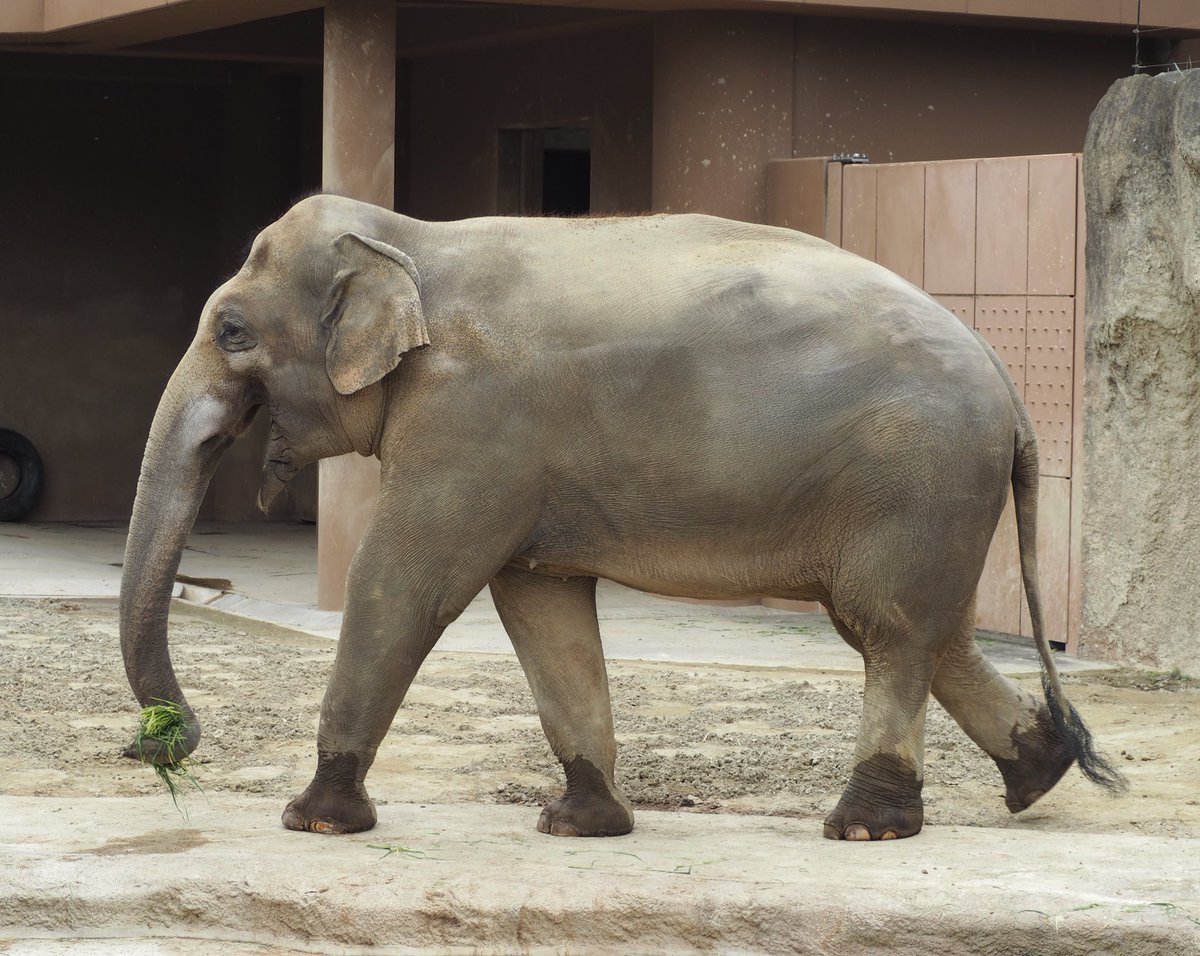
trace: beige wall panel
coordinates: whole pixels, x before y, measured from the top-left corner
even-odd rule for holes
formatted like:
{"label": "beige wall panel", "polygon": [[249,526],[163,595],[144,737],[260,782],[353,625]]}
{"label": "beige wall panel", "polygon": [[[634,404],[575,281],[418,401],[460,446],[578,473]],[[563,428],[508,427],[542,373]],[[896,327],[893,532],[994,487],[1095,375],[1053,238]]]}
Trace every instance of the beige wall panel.
{"label": "beige wall panel", "polygon": [[824,238],[827,218],[827,168],[830,162],[825,158],[806,158],[771,161],[766,168],[767,208],[766,222],[771,225],[786,227]]}
{"label": "beige wall panel", "polygon": [[925,169],[924,164],[882,165],[877,172],[876,228],[876,261],[920,287],[924,276],[924,237]]}
{"label": "beige wall panel", "polygon": [[977,296],[975,303],[975,327],[992,346],[1006,365],[1020,395],[1025,393],[1026,341],[1026,299],[1022,296]]}
{"label": "beige wall panel", "polygon": [[927,164],[925,178],[925,259],[923,289],[934,294],[972,295],[975,290],[976,192],[976,164],[973,160]]}
{"label": "beige wall panel", "polygon": [[975,328],[975,300],[973,296],[938,295],[934,296],[940,304],[953,313],[966,325],[971,328]]}
{"label": "beige wall panel", "polygon": [[1041,463],[1040,474],[1066,478],[1071,477],[1074,418],[1074,336],[1075,312],[1073,298],[1068,296],[1046,297],[1030,296],[1027,301],[1026,354],[1024,400],[1038,435]]}
{"label": "beige wall panel", "polygon": [[[1040,589],[1047,639],[1066,643],[1068,636],[1070,589],[1070,508],[1071,482],[1067,479],[1042,476],[1039,483],[1038,529],[1037,538]],[[1022,593],[1021,608],[1021,635],[1033,635],[1027,603]]]}
{"label": "beige wall panel", "polygon": [[981,295],[1008,295],[1025,293],[1027,283],[1029,158],[1010,159],[982,160],[977,164],[976,276],[976,292]]}
{"label": "beige wall panel", "polygon": [[825,232],[825,237],[829,242],[840,246],[842,242],[842,226],[843,182],[844,166],[840,163],[828,163],[827,168],[827,214]]}
{"label": "beige wall panel", "polygon": [[1028,294],[1072,296],[1075,291],[1076,261],[1076,186],[1079,160],[1075,154],[1031,157],[1029,161],[1029,213]]}
{"label": "beige wall panel", "polygon": [[1013,503],[1010,495],[994,536],[979,585],[977,597],[977,627],[1012,634],[1019,634],[1021,609],[1021,580]]}
{"label": "beige wall panel", "polygon": [[874,260],[876,255],[876,187],[877,171],[876,167],[851,165],[843,168],[843,185],[842,248],[865,258]]}

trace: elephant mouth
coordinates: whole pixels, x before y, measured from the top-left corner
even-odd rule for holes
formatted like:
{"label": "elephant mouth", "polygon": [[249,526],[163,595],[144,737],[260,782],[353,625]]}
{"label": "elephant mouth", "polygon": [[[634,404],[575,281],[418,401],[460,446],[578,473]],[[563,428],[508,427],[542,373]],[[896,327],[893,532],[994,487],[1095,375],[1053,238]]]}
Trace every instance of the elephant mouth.
{"label": "elephant mouth", "polygon": [[291,447],[287,436],[273,416],[271,424],[270,436],[266,451],[258,497],[258,507],[265,515],[284,489],[289,481],[297,474],[302,466]]}

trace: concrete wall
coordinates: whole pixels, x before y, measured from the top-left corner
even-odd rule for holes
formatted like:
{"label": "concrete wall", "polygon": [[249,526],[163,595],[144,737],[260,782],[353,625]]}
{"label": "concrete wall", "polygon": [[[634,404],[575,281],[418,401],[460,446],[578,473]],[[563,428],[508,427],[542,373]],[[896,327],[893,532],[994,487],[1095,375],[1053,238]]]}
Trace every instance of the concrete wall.
{"label": "concrete wall", "polygon": [[653,208],[665,212],[700,212],[758,223],[766,220],[766,171],[769,160],[789,157],[792,144],[793,17],[761,12],[688,11],[657,15],[654,26]]}
{"label": "concrete wall", "polygon": [[[0,64],[0,114],[4,123],[4,173],[0,183],[0,424],[23,432],[39,448],[46,467],[45,490],[32,520],[124,520],[130,512],[145,438],[163,386],[193,335],[200,310],[212,289],[235,269],[242,250],[259,225],[278,214],[300,183],[298,87],[284,78],[247,82],[257,71],[79,58],[6,57]],[[201,516],[223,518],[251,518],[260,459],[251,441],[232,448]]]}
{"label": "concrete wall", "polygon": [[1087,307],[1083,543],[1084,579],[1081,652],[1102,659],[1200,674],[1200,603],[1197,599],[1197,573],[1200,568],[1200,427],[1200,247],[1195,226],[1200,219],[1200,69],[1154,77],[1130,77],[1115,83],[1092,117],[1084,158],[1087,217]]}
{"label": "concrete wall", "polygon": [[496,213],[498,129],[519,127],[587,126],[591,132],[593,213],[643,212],[650,208],[651,84],[651,30],[647,22],[597,29],[588,33],[413,60],[411,64],[410,186],[407,212],[420,218],[451,219]]}
{"label": "concrete wall", "polygon": [[874,162],[899,162],[1081,151],[1090,112],[1113,80],[1130,72],[1132,41],[1126,36],[1108,37],[1066,32],[983,29],[931,24],[799,17],[795,19],[796,78],[794,92],[793,150],[795,156],[827,155],[840,152],[866,152]]}

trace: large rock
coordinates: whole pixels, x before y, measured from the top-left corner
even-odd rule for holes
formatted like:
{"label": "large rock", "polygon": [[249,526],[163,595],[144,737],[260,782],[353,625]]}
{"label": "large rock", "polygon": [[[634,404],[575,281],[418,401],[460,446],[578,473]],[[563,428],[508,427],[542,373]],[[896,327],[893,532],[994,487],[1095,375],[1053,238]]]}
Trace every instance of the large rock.
{"label": "large rock", "polygon": [[1083,158],[1087,216],[1087,315],[1084,451],[1083,606],[1080,650],[1085,656],[1200,674],[1200,412],[1200,70],[1154,76],[1134,76],[1115,82],[1092,115]]}

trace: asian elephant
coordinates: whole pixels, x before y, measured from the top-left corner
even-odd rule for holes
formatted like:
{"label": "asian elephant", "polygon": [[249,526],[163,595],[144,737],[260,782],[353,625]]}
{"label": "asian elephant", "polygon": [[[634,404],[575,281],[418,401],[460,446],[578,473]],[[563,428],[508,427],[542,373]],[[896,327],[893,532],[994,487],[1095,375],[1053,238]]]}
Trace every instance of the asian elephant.
{"label": "asian elephant", "polygon": [[[544,808],[537,829],[556,835],[615,835],[632,829],[633,811],[614,778],[616,747],[594,596],[598,576],[660,594],[719,600],[761,595],[819,601],[865,662],[865,701],[851,778],[823,828],[834,839],[906,838],[921,829],[924,717],[930,691],[999,766],[1013,813],[1041,798],[1075,761],[1093,782],[1121,785],[1062,691],[1042,626],[1035,551],[1038,456],[1032,424],[1002,364],[982,339],[924,293],[883,268],[798,232],[693,215],[600,219],[492,218],[427,223],[342,197],[306,198],[258,235],[241,270],[214,292],[159,404],[148,439],[128,539],[121,593],[121,642],[128,678],[140,703],[166,699],[185,707],[192,750],[201,733],[173,672],[165,634],[171,586],[187,536],[221,453],[264,406],[273,420],[259,499],[265,509],[302,465],[352,451],[383,463],[377,513],[351,566],[341,638],[321,710],[315,778],[282,814],[287,828],[333,834],[366,830],[377,820],[363,780],[415,674],[443,631],[488,584],[531,687],[549,743],[566,771],[566,793]],[[974,643],[974,594],[1010,485],[1016,504],[1024,585],[1044,670],[1042,701],[995,671]]]}

